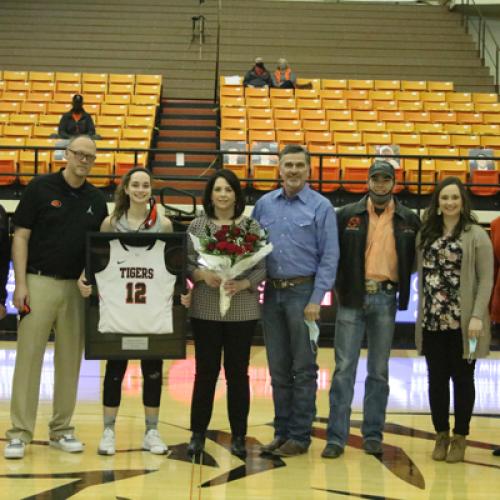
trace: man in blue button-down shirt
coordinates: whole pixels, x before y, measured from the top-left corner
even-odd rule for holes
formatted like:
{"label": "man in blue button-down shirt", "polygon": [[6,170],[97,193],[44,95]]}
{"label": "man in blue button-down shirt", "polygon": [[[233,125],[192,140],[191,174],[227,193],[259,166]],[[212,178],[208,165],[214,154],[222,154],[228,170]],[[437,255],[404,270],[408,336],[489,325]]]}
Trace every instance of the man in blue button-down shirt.
{"label": "man in blue button-down shirt", "polygon": [[334,208],[326,198],[311,189],[306,182],[310,173],[310,156],[306,149],[296,145],[287,145],[280,154],[280,174],[284,187],[271,192],[259,199],[255,206],[253,217],[267,230],[274,249],[267,259],[267,280],[262,318],[268,361],[272,381],[275,416],[274,420],[275,434],[274,440],[262,448],[263,452],[284,456],[292,456],[305,453],[310,445],[312,424],[316,413],[317,366],[314,333],[314,322],[320,319],[320,304],[326,292],[333,288],[339,255],[337,224]]}

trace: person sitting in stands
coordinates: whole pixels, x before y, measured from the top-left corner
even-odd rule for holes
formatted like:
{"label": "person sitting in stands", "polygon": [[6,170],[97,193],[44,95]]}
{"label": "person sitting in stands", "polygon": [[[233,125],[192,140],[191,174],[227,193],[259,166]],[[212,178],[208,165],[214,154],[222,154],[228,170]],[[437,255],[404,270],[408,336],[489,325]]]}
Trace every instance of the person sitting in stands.
{"label": "person sitting in stands", "polygon": [[246,88],[248,86],[255,87],[272,87],[273,83],[272,78],[268,70],[265,68],[263,60],[260,56],[255,59],[255,64],[252,69],[247,72],[244,79],[243,84]]}
{"label": "person sitting in stands", "polygon": [[291,69],[286,59],[281,57],[278,61],[277,69],[275,71],[272,77],[273,81],[273,86],[277,88],[295,88],[296,84],[296,75]]}
{"label": "person sitting in stands", "polygon": [[71,110],[63,114],[60,121],[58,129],[58,137],[64,139],[70,139],[73,137],[81,135],[86,135],[96,139],[96,133],[94,123],[92,117],[83,109],[83,97],[79,94],[73,95]]}

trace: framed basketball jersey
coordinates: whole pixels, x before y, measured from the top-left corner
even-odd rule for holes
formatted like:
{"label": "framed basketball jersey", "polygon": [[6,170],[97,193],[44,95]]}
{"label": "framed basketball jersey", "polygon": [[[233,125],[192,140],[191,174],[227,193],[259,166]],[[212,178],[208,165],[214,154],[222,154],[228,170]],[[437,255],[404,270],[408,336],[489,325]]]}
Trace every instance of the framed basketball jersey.
{"label": "framed basketball jersey", "polygon": [[184,292],[186,271],[186,233],[114,233],[89,233],[87,239],[87,253],[86,272],[88,282],[94,285],[92,295],[86,302],[85,329],[86,333],[85,350],[85,359],[150,359],[154,358],[173,359],[185,357],[186,310],[180,303],[180,294]]}

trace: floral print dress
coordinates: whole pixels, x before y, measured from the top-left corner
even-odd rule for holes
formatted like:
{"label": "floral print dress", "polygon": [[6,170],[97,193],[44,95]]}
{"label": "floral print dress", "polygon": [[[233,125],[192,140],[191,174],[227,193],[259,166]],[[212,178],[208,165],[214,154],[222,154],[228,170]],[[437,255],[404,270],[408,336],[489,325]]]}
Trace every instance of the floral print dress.
{"label": "floral print dress", "polygon": [[423,326],[424,330],[436,332],[447,330],[460,330],[460,275],[462,256],[462,245],[460,240],[449,235],[445,235],[435,240],[423,253],[423,291],[424,303]]}

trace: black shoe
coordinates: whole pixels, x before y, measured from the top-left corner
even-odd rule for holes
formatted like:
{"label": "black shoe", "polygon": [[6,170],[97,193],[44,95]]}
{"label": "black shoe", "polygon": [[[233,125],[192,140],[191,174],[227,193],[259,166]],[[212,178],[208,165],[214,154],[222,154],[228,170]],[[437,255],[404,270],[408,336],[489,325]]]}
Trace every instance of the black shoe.
{"label": "black shoe", "polygon": [[199,455],[204,450],[205,438],[205,433],[196,433],[195,431],[192,435],[190,442],[187,447],[187,451],[188,455],[193,456]]}
{"label": "black shoe", "polygon": [[492,453],[495,456],[500,456],[500,448],[496,448],[498,449],[494,449]]}
{"label": "black shoe", "polygon": [[286,438],[276,437],[271,441],[271,442],[266,445],[262,445],[260,449],[261,453],[264,454],[272,454],[273,451],[277,449],[284,444],[287,440]]}
{"label": "black shoe", "polygon": [[344,449],[340,446],[337,444],[333,443],[331,444],[327,444],[323,451],[321,455],[324,458],[332,458],[332,459],[340,457],[344,452]]}
{"label": "black shoe", "polygon": [[381,442],[376,440],[368,439],[363,442],[363,448],[366,453],[372,455],[382,455],[383,453],[382,443]]}
{"label": "black shoe", "polygon": [[245,440],[245,436],[233,436],[231,442],[231,453],[236,456],[240,458],[245,458],[247,454]]}

